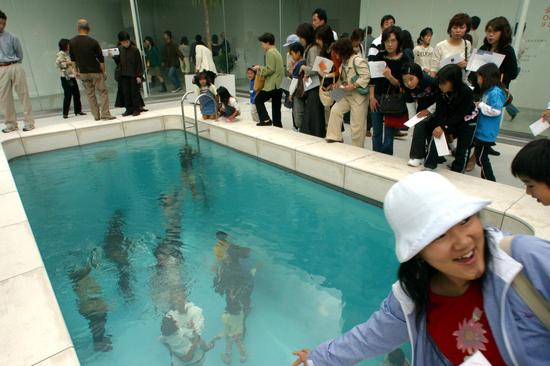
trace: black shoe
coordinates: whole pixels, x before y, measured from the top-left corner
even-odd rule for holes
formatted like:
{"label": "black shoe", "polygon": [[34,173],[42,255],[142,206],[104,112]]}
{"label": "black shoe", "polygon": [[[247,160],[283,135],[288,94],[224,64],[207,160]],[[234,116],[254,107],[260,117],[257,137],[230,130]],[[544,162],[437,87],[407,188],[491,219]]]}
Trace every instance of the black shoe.
{"label": "black shoe", "polygon": [[140,111],[136,111],[131,114],[133,116],[139,116],[140,115]]}
{"label": "black shoe", "polygon": [[495,150],[491,147],[490,146],[487,150],[487,153],[490,155],[496,156],[500,156],[501,154],[501,153]]}
{"label": "black shoe", "polygon": [[259,126],[269,126],[273,125],[272,121],[268,121],[266,122],[260,122],[255,125]]}
{"label": "black shoe", "polygon": [[132,115],[132,112],[128,111],[126,111],[121,115],[124,117]]}
{"label": "black shoe", "polygon": [[87,113],[83,112],[77,112],[79,113],[75,113],[75,115],[87,115]]}
{"label": "black shoe", "polygon": [[140,110],[140,112],[148,112],[149,110],[142,107]]}
{"label": "black shoe", "polygon": [[63,115],[63,118],[66,119],[68,118],[68,115]]}
{"label": "black shoe", "polygon": [[438,157],[437,162],[438,164],[442,164],[448,161],[447,160],[445,157]]}

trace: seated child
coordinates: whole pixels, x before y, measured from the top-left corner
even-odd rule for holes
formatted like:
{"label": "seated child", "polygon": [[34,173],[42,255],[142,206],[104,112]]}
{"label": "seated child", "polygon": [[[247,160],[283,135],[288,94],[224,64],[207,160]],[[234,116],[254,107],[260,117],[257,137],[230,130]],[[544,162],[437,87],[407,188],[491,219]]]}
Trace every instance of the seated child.
{"label": "seated child", "polygon": [[197,96],[202,95],[208,95],[199,99],[200,106],[202,117],[205,120],[211,119],[216,121],[217,117],[217,107],[215,102],[217,93],[215,88],[214,82],[216,75],[209,71],[201,71],[194,77],[193,82],[196,86],[195,92]]}
{"label": "seated child", "polygon": [[254,122],[259,122],[259,117],[254,101],[256,96],[256,92],[254,90],[254,84],[256,76],[256,72],[253,68],[249,67],[247,70],[247,77],[249,81],[249,92],[251,108],[251,112],[252,118]]}
{"label": "seated child", "polygon": [[503,86],[500,81],[500,72],[498,67],[493,62],[480,67],[477,72],[477,82],[480,88],[482,95],[482,99],[477,105],[480,113],[474,139],[475,153],[476,164],[481,167],[481,178],[493,181],[496,181],[489,158],[489,149],[494,146],[499,132],[502,112],[506,99],[506,94]]}
{"label": "seated child", "polygon": [[218,87],[217,92],[219,99],[219,114],[225,121],[232,122],[236,120],[236,117],[240,115],[240,110],[236,98],[232,97],[229,92],[225,87]]}
{"label": "seated child", "polygon": [[545,138],[532,141],[526,145],[521,149],[513,160],[511,166],[511,170],[513,175],[521,180],[526,185],[526,193],[536,199],[540,203],[546,206],[550,206],[550,140]]}

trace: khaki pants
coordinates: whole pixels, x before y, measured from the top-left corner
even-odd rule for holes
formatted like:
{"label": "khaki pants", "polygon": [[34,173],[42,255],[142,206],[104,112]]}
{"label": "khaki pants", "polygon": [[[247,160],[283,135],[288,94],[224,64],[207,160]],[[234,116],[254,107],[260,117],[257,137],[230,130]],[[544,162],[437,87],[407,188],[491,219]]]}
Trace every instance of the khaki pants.
{"label": "khaki pants", "polygon": [[[80,78],[83,83],[91,112],[95,119],[96,120],[112,117],[109,110],[109,103],[108,92],[106,86],[104,73],[81,73]],[[101,115],[96,96],[96,88],[99,94],[101,107]]]}
{"label": "khaki pants", "polygon": [[17,128],[17,124],[16,113],[13,96],[13,89],[15,89],[23,108],[25,127],[34,128],[34,119],[32,111],[32,107],[29,96],[25,73],[20,63],[16,63],[6,66],[0,66],[0,111],[4,114],[6,129]]}
{"label": "khaki pants", "polygon": [[364,147],[364,145],[366,134],[366,122],[368,107],[368,103],[365,98],[361,103],[357,103],[356,99],[352,96],[347,96],[342,99],[333,105],[330,112],[330,117],[328,125],[326,139],[329,139],[337,141],[342,141],[343,139],[341,130],[343,121],[343,115],[351,110],[351,121],[350,121],[352,141],[352,146]]}

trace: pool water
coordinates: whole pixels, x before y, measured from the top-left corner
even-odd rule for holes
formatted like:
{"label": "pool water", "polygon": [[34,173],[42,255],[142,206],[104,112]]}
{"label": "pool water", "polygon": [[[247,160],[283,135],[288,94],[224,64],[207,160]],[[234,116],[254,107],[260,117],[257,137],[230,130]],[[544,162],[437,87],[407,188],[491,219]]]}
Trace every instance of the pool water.
{"label": "pool water", "polygon": [[[396,277],[397,262],[393,253],[393,236],[380,208],[214,143],[202,140],[200,155],[183,148],[183,134],[177,130],[49,152],[13,160],[10,165],[47,270],[82,365],[170,365],[170,353],[160,339],[164,314],[179,304],[197,316],[188,326],[195,329],[207,343],[218,335],[241,333],[248,365],[274,366],[289,365],[294,359],[290,352],[303,347],[312,348],[366,320],[388,293]],[[226,338],[220,338],[209,352],[196,351],[193,360],[202,359],[204,365],[223,365],[222,355],[226,350]],[[232,363],[240,364],[240,351],[232,345]],[[216,245],[219,230],[227,235],[223,242]],[[382,357],[361,365],[381,365]],[[174,332],[166,326],[166,335]]]}

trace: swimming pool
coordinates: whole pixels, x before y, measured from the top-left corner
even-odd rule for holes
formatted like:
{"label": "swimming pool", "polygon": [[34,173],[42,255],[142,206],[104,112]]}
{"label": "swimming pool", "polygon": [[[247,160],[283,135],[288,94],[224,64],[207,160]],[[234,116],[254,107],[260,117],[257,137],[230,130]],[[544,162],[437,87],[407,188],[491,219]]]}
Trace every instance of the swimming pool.
{"label": "swimming pool", "polygon": [[[208,341],[235,325],[235,317],[222,317],[231,304],[228,293],[238,288],[241,311],[247,307],[243,341],[250,365],[287,365],[293,358],[289,352],[300,347],[311,347],[367,319],[387,294],[395,277],[397,263],[393,253],[393,237],[380,209],[324,186],[210,142],[202,141],[200,157],[182,148],[183,136],[179,131],[153,134],[56,151],[15,159],[10,165],[49,275],[82,365],[170,365],[170,354],[160,340],[163,314],[173,307],[174,293],[184,293],[195,310],[201,308],[204,320],[203,338]],[[242,253],[235,269],[216,259],[224,247],[217,244],[216,232],[227,233],[228,253]],[[221,355],[225,350],[225,339],[220,339],[204,357],[204,365],[223,365]],[[239,352],[233,347],[233,364],[239,364]],[[363,363],[367,365],[380,364],[380,360]]]}

